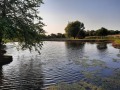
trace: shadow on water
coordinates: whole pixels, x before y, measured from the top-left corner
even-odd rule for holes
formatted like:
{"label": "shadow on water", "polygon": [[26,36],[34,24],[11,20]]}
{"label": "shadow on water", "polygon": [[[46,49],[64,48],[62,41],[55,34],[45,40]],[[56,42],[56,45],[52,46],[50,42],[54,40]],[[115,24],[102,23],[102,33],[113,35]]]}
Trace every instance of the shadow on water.
{"label": "shadow on water", "polygon": [[107,48],[107,43],[98,43],[97,45],[97,49],[100,50],[106,50]]}
{"label": "shadow on water", "polygon": [[[19,62],[15,68],[14,65],[8,69],[11,69],[7,71],[5,69],[3,70],[1,65],[0,69],[0,90],[5,90],[3,89],[8,90],[43,90],[43,77],[41,64],[37,63],[39,61],[35,59],[30,59],[30,58],[28,59],[24,57],[25,58],[21,58],[17,59]],[[6,65],[5,67],[7,67]],[[4,76],[3,74],[4,72]]]}
{"label": "shadow on water", "polygon": [[107,43],[97,43],[97,50],[100,55],[101,58],[108,54],[108,53],[107,49],[108,51]]}
{"label": "shadow on water", "polygon": [[78,64],[79,60],[80,59],[84,57],[84,52],[85,42],[80,42],[74,41],[70,42],[72,41],[68,42],[70,41],[66,42],[65,41],[66,49],[66,53],[69,61],[71,61],[75,63],[76,64]]}
{"label": "shadow on water", "polygon": [[0,45],[0,64],[1,66],[7,64],[11,63],[13,59],[12,57],[13,56],[5,55],[7,51],[6,50],[6,45]]}
{"label": "shadow on water", "polygon": [[37,63],[37,60],[33,59],[31,59],[30,58],[29,63],[24,63],[24,62],[22,59],[20,63],[19,74],[19,79],[20,83],[19,81],[20,86],[19,84],[20,87],[18,87],[22,89],[20,90],[32,90],[30,89],[35,90],[42,90],[44,82],[43,84],[43,81],[42,68],[40,64]]}
{"label": "shadow on water", "polygon": [[3,77],[2,66],[0,64],[0,86],[2,86],[3,82]]}
{"label": "shadow on water", "polygon": [[83,49],[84,48],[85,42],[81,42],[73,41],[66,41],[65,43],[67,48],[78,49]]}

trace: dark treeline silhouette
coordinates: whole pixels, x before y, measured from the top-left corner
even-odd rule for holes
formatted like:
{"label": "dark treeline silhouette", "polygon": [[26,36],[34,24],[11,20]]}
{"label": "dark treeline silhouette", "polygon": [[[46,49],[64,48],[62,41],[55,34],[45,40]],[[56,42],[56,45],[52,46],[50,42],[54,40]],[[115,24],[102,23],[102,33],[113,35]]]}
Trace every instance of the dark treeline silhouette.
{"label": "dark treeline silhouette", "polygon": [[96,30],[85,30],[85,28],[84,23],[83,23],[79,21],[74,21],[72,22],[68,22],[67,26],[65,28],[65,34],[60,33],[54,34],[53,33],[49,35],[47,35],[43,34],[43,38],[49,39],[54,38],[75,38],[73,39],[77,38],[81,39],[86,37],[87,38],[94,38],[92,36],[99,38],[106,37],[104,36],[111,35],[115,35],[120,34],[120,31],[118,30],[108,30],[107,28],[101,27],[100,29]]}
{"label": "dark treeline silhouette", "polygon": [[[78,32],[81,33],[77,36],[75,37],[78,38],[85,37],[94,36],[101,36],[114,35],[120,34],[120,31],[118,30],[109,30],[103,27],[97,30],[83,30],[82,32]],[[45,33],[42,37],[47,39],[54,38],[65,38],[69,37],[65,34],[59,33],[55,34],[53,33],[49,35],[45,35]],[[72,37],[71,35],[69,38]],[[80,36],[81,36],[82,37],[80,37]]]}
{"label": "dark treeline silhouette", "polygon": [[44,33],[43,38],[49,39],[52,38],[65,38],[65,34],[59,33],[55,34],[53,33],[49,35],[45,35]]}
{"label": "dark treeline silhouette", "polygon": [[67,26],[65,28],[66,36],[69,37],[74,37],[74,39],[77,38],[84,38],[85,36],[85,31],[84,33],[85,26],[84,28],[84,23],[83,23],[79,21],[75,21],[73,22],[69,22]]}
{"label": "dark treeline silhouette", "polygon": [[85,33],[86,36],[100,36],[113,35],[120,34],[120,31],[118,30],[109,30],[103,27],[101,29],[95,30],[86,30]]}
{"label": "dark treeline silhouette", "polygon": [[66,37],[70,38],[73,37],[74,39],[77,38],[84,38],[88,36],[98,36],[103,37],[109,35],[111,35],[120,34],[120,31],[118,30],[109,30],[103,27],[99,28],[101,29],[95,30],[85,30],[85,28],[84,23],[83,23],[79,21],[72,21],[74,22],[69,22],[65,28],[65,33]]}

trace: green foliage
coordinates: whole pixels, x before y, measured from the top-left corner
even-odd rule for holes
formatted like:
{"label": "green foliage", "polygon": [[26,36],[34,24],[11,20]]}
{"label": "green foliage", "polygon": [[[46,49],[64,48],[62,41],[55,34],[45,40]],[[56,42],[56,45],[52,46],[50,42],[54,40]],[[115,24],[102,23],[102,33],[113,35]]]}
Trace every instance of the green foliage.
{"label": "green foliage", "polygon": [[42,0],[4,0],[0,1],[0,45],[4,39],[2,38],[7,39],[14,41],[17,39],[17,40],[22,48],[23,49],[29,48],[31,50],[33,45],[35,48],[35,49],[39,51],[40,50],[36,47],[40,47],[40,49],[42,44],[41,39],[41,35],[46,32],[41,28],[45,25],[41,22],[42,18],[37,14],[39,13],[37,8],[43,3]]}
{"label": "green foliage", "polygon": [[84,29],[85,29],[84,24],[78,21],[73,21],[75,22],[69,22],[66,28],[65,29],[65,30],[67,37],[75,37],[73,38],[80,37],[84,37],[85,36]]}
{"label": "green foliage", "polygon": [[62,83],[55,85],[50,86],[45,90],[105,90],[100,87],[93,84],[82,81],[81,81],[77,83],[68,84],[66,83]]}
{"label": "green foliage", "polygon": [[102,28],[96,31],[96,35],[99,36],[104,36],[108,35],[108,30],[106,28],[102,27]]}
{"label": "green foliage", "polygon": [[65,38],[65,35],[61,33],[53,34],[53,33],[45,37],[49,39],[54,38]]}
{"label": "green foliage", "polygon": [[87,30],[85,33],[86,36],[96,36],[96,31],[92,30],[91,31]]}
{"label": "green foliage", "polygon": [[[113,35],[120,34],[120,31],[116,30],[107,30],[107,29],[102,27],[101,29],[95,30],[86,30],[85,32],[85,36],[101,36]],[[100,37],[98,37],[98,38],[99,38]]]}

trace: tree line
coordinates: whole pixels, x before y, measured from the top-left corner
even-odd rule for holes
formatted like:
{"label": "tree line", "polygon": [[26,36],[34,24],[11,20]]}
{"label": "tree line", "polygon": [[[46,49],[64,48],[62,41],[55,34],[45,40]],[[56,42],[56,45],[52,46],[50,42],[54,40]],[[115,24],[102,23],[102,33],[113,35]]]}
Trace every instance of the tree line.
{"label": "tree line", "polygon": [[55,34],[53,33],[49,35],[47,35],[43,34],[42,37],[43,38],[47,39],[54,38],[65,38],[65,34],[59,33]]}
{"label": "tree line", "polygon": [[60,33],[54,34],[53,33],[49,35],[45,35],[44,33],[43,38],[49,38],[47,39],[52,38],[69,38],[73,37],[74,39],[77,38],[84,38],[90,36],[102,36],[113,35],[120,34],[120,31],[118,30],[109,30],[103,27],[99,28],[101,29],[95,30],[85,30],[85,28],[84,23],[83,23],[79,21],[72,21],[74,22],[69,22],[65,28],[65,33],[64,34]]}
{"label": "tree line", "polygon": [[77,38],[85,38],[87,36],[104,36],[111,35],[120,34],[120,31],[118,30],[109,30],[103,27],[99,28],[101,29],[95,30],[85,30],[85,28],[84,23],[83,23],[79,21],[72,21],[74,22],[69,22],[67,26],[65,28],[65,33],[66,37],[70,37],[68,38],[73,37],[74,39]]}

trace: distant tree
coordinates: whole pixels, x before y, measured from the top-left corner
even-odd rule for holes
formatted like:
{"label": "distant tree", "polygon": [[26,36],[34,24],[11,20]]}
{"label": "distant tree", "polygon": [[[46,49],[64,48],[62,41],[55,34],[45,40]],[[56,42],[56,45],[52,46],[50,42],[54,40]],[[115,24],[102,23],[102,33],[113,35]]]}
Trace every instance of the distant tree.
{"label": "distant tree", "polygon": [[110,35],[120,34],[120,31],[118,30],[109,30],[108,33]]}
{"label": "distant tree", "polygon": [[57,36],[57,35],[52,33],[50,36],[52,38],[56,38]]}
{"label": "distant tree", "polygon": [[120,34],[120,31],[119,30],[115,30],[115,34]]}
{"label": "distant tree", "polygon": [[91,36],[96,36],[96,32],[93,30],[91,30],[89,34]]}
{"label": "distant tree", "polygon": [[85,33],[86,36],[95,36],[96,35],[96,31],[93,30],[89,31],[91,30],[87,30]]}
{"label": "distant tree", "polygon": [[57,33],[57,38],[62,38],[62,33]]}
{"label": "distant tree", "polygon": [[65,35],[61,33],[57,33],[56,37],[57,35],[57,38],[64,38],[65,36]]}
{"label": "distant tree", "polygon": [[99,36],[104,36],[108,35],[108,30],[106,28],[102,27],[102,28],[96,31],[96,34]]}
{"label": "distant tree", "polygon": [[37,8],[43,3],[42,0],[0,0],[0,46],[3,45],[4,39],[8,39],[12,41],[17,40],[19,44],[22,48],[23,49],[29,48],[31,51],[32,47],[34,47],[36,48],[34,49],[39,51],[39,47],[41,48],[42,43],[41,40],[41,33],[43,36],[44,30],[41,28],[45,25],[41,22],[42,18],[38,15],[38,10]]}
{"label": "distant tree", "polygon": [[75,22],[69,22],[66,28],[65,29],[65,30],[67,37],[74,37],[74,39],[77,37],[84,37],[85,35],[84,28],[85,30],[84,24],[78,21],[73,21]]}

